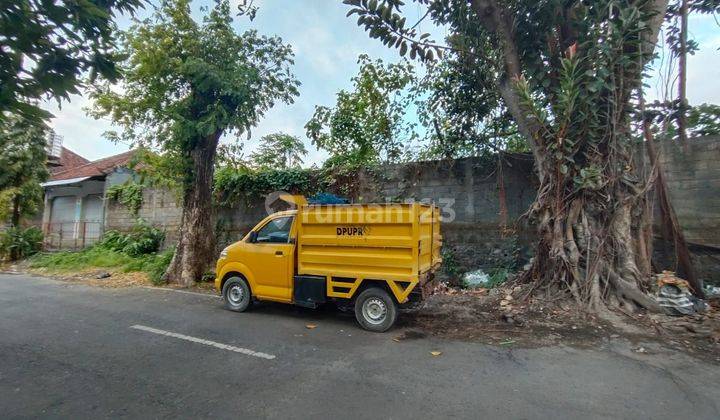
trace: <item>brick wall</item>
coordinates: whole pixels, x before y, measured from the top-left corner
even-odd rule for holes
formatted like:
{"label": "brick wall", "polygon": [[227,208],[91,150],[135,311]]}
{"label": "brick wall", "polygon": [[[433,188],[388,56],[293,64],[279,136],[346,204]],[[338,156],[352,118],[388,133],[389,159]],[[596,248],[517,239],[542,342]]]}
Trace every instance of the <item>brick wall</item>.
{"label": "brick wall", "polygon": [[136,222],[137,218],[141,218],[153,225],[161,227],[166,231],[166,244],[173,244],[177,241],[181,215],[181,208],[175,195],[169,191],[160,189],[145,188],[143,192],[143,203],[137,216],[133,215],[129,209],[113,200],[106,201],[105,224],[105,230],[112,230],[127,231],[131,229]]}

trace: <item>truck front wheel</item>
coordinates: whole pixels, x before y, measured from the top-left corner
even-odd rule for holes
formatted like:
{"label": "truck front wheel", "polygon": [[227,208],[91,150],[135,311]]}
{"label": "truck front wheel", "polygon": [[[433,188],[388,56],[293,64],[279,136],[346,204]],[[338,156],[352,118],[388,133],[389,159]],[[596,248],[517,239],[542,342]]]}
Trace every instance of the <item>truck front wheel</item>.
{"label": "truck front wheel", "polygon": [[376,287],[371,287],[361,292],[357,297],[355,301],[355,315],[358,322],[364,329],[375,332],[385,332],[393,326],[397,317],[397,306],[391,296],[383,289]]}
{"label": "truck front wheel", "polygon": [[225,283],[222,290],[222,295],[224,302],[225,308],[232,311],[241,312],[245,311],[248,307],[251,301],[251,292],[248,283],[243,279],[239,277],[230,277]]}

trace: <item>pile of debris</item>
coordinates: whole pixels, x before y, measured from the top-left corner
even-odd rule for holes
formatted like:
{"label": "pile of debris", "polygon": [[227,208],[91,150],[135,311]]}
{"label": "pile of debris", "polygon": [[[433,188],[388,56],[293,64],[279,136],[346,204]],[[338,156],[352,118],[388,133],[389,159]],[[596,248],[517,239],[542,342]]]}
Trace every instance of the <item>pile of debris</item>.
{"label": "pile of debris", "polygon": [[689,284],[686,280],[677,277],[675,273],[671,271],[665,271],[655,276],[657,281],[657,293],[656,300],[665,310],[669,315],[678,316],[700,314],[706,313],[711,308],[704,300],[696,298],[691,292]]}

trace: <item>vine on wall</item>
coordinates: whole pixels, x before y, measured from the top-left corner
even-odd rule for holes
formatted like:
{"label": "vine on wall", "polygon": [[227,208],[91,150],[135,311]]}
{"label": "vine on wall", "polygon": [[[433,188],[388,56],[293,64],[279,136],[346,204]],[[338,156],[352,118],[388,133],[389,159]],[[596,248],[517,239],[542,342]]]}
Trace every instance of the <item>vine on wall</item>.
{"label": "vine on wall", "polygon": [[217,170],[215,174],[214,191],[215,199],[218,205],[230,207],[239,202],[244,202],[248,205],[253,202],[262,199],[265,195],[277,191],[283,191],[295,194],[301,194],[309,197],[322,192],[329,192],[340,196],[362,201],[362,194],[368,190],[379,190],[379,172],[371,168],[337,167],[318,169],[313,168],[305,169],[300,168],[255,170],[247,168],[237,168],[225,167]]}
{"label": "vine on wall", "polygon": [[124,183],[111,186],[106,192],[106,196],[108,199],[113,200],[128,208],[133,216],[137,216],[142,205],[143,201],[143,194],[144,186],[131,180],[129,180]]}

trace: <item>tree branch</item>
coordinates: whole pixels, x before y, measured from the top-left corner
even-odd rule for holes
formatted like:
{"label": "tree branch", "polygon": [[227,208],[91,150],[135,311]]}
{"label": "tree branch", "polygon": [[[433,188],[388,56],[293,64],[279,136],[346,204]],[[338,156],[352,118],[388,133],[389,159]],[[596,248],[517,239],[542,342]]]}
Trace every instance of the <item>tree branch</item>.
{"label": "tree branch", "polygon": [[540,128],[537,123],[528,117],[529,111],[522,106],[521,99],[514,84],[522,77],[520,60],[511,25],[497,2],[493,0],[473,0],[471,4],[481,23],[486,30],[496,35],[499,41],[506,74],[499,79],[499,90],[507,108],[517,124],[519,132],[528,140],[537,165],[539,178],[542,183],[545,176],[544,169],[544,160],[537,134]]}

